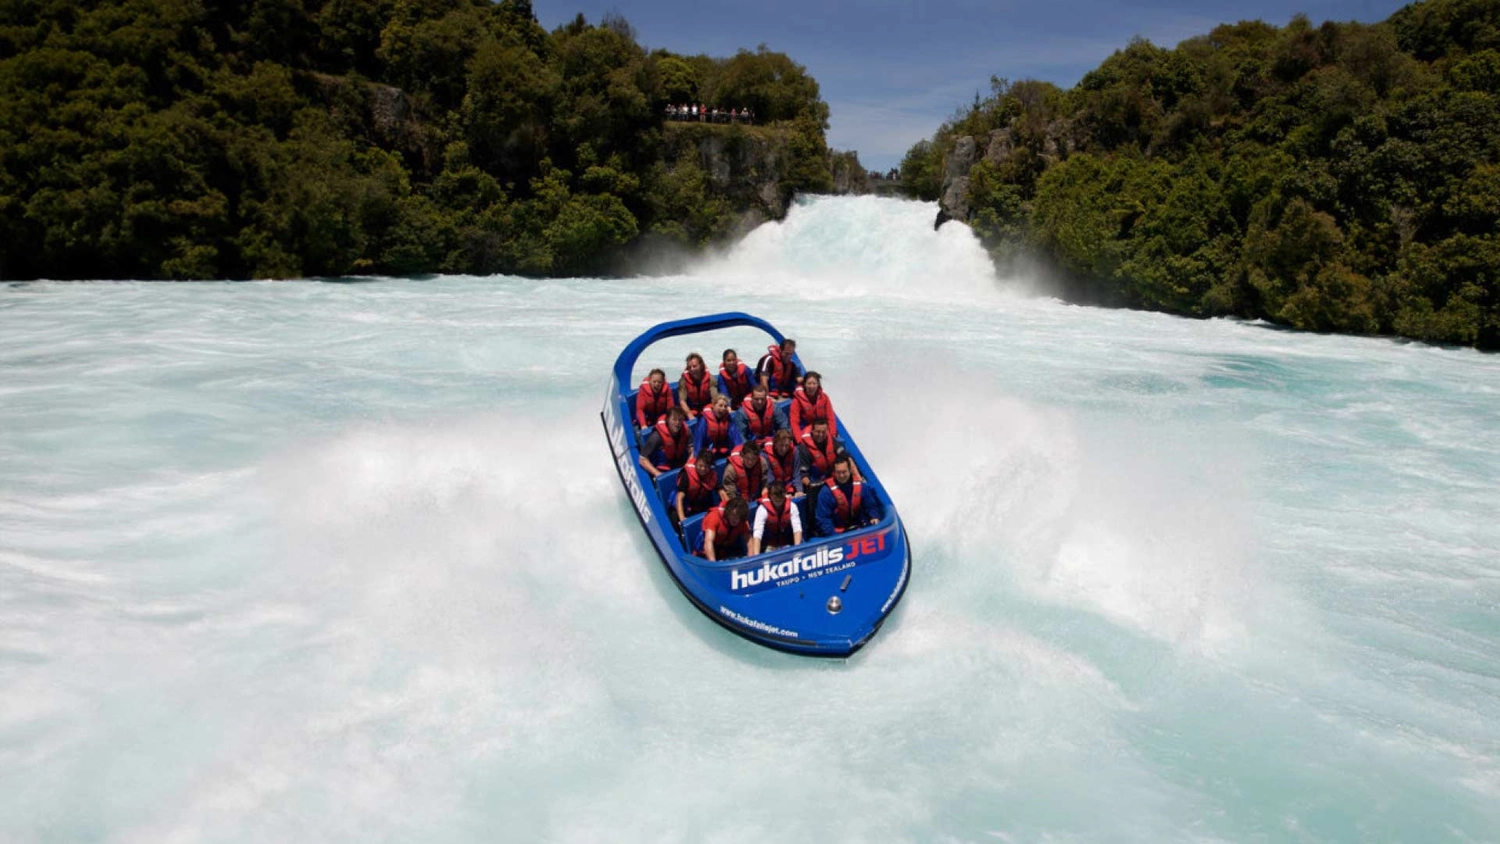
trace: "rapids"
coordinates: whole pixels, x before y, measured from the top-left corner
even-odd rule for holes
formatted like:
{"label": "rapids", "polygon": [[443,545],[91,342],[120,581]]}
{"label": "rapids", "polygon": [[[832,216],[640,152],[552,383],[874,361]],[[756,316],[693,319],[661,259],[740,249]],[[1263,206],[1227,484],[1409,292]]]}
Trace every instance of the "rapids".
{"label": "rapids", "polygon": [[[624,280],[461,278],[282,283],[25,283],[0,286],[0,841],[918,841],[1497,840],[1500,822],[1500,359],[1467,351],[1064,305],[996,274],[967,228],[931,229],[932,205],[875,198],[813,199],[685,275]],[[686,604],[641,534],[611,464],[598,417],[608,367],[623,344],[657,320],[735,308],[762,315],[796,339],[899,506],[913,542],[913,579],[901,606],[868,646],[848,661],[814,661],[769,651],[726,633]],[[642,360],[677,373],[687,349],[666,343]],[[723,339],[754,362],[766,340],[744,332]]]}

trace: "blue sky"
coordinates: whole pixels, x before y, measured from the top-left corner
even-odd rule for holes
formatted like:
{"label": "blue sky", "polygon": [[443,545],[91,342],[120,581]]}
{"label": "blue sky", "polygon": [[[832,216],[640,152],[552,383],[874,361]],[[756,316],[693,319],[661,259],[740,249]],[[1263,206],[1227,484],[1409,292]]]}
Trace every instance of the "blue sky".
{"label": "blue sky", "polygon": [[764,43],[809,67],[832,111],[828,141],[834,148],[858,150],[863,163],[874,170],[896,166],[909,145],[929,135],[977,92],[988,93],[990,76],[1043,79],[1068,87],[1137,34],[1165,47],[1211,30],[1217,23],[1257,18],[1281,26],[1299,11],[1315,20],[1380,21],[1405,3],[1388,0],[1221,0],[1120,3],[1086,0],[1027,2],[960,0],[834,2],[830,0],[644,0],[628,4],[606,0],[532,0],[541,23],[550,30],[582,11],[592,23],[611,11],[629,19],[646,47],[723,56]]}

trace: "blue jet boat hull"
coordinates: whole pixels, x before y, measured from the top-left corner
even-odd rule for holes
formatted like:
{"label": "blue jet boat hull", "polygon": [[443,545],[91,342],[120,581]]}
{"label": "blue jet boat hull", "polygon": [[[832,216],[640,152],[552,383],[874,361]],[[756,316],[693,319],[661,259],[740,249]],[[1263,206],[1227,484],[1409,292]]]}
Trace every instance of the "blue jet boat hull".
{"label": "blue jet boat hull", "polygon": [[[908,583],[911,557],[906,534],[896,509],[840,417],[840,439],[861,470],[867,494],[876,494],[886,510],[880,523],[827,537],[811,537],[799,545],[755,556],[715,562],[695,556],[668,519],[669,488],[663,490],[639,464],[640,445],[633,419],[633,366],[645,347],[670,337],[738,326],[760,327],[778,343],[784,338],[771,324],[744,313],[724,313],[659,324],[635,339],[621,352],[611,375],[601,418],[619,477],[642,527],[677,586],[698,609],[724,627],[755,642],[784,651],[816,656],[847,656],[864,645],[898,604]],[[830,599],[838,597],[838,611],[830,610]],[[804,517],[804,526],[810,529],[812,520]]]}

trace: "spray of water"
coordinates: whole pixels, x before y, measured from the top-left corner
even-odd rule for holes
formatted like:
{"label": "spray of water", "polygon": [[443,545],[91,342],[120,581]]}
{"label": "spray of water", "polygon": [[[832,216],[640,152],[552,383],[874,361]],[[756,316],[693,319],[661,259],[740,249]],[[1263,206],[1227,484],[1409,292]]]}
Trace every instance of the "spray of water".
{"label": "spray of water", "polygon": [[[624,281],[471,279],[355,285],[29,286],[0,294],[0,432],[0,838],[7,840],[471,840],[495,835],[544,840],[951,840],[1420,839],[1436,828],[1480,840],[1500,826],[1495,527],[1497,383],[1486,359],[1346,339],[1270,334],[1253,326],[1071,308],[1017,294],[961,225],[932,231],[932,205],[860,198],[814,200],[682,276]],[[794,336],[890,489],[913,538],[915,571],[907,599],[870,646],[848,662],[815,662],[773,653],[730,636],[685,603],[646,545],[614,477],[597,419],[603,376],[623,342],[660,318],[734,308],[761,314]],[[753,358],[763,339],[746,334],[693,342],[712,361],[726,344]],[[662,346],[641,362],[676,372],[689,347]]]}

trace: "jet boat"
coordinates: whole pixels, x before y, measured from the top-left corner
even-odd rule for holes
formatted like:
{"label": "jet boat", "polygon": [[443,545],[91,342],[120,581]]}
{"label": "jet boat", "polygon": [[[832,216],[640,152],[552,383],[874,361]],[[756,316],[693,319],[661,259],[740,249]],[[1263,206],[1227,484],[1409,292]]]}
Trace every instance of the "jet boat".
{"label": "jet boat", "polygon": [[670,338],[741,326],[761,329],[779,345],[784,336],[767,321],[736,311],[658,324],[630,342],[619,355],[609,379],[601,418],[620,480],[646,534],[680,591],[702,612],[732,632],[763,645],[796,654],[842,657],[853,653],[869,641],[903,596],[910,574],[910,548],[899,514],[853,437],[844,416],[838,417],[839,437],[859,470],[865,495],[876,495],[885,510],[880,522],[828,536],[816,536],[815,499],[822,486],[794,500],[801,509],[804,543],[756,555],[711,562],[693,552],[701,544],[703,513],[687,518],[678,531],[667,516],[676,491],[679,468],[653,478],[640,464],[641,444],[649,430],[635,428],[636,362],[649,346]]}

